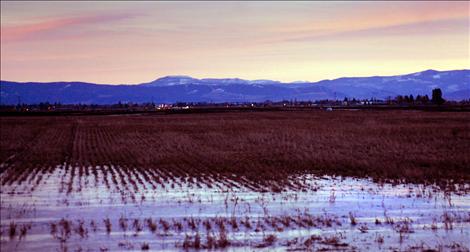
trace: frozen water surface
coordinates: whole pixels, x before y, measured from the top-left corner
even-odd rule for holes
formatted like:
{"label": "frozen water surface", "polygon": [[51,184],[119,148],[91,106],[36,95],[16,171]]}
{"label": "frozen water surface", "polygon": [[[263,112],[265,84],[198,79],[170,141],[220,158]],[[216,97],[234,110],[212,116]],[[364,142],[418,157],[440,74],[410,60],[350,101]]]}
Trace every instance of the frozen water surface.
{"label": "frozen water surface", "polygon": [[291,178],[292,181],[303,181],[305,189],[283,191],[278,193],[256,191],[234,181],[227,182],[215,180],[202,182],[195,179],[175,178],[157,181],[149,181],[142,177],[142,173],[133,173],[126,176],[112,176],[121,172],[115,166],[95,168],[93,175],[85,176],[79,174],[79,169],[53,169],[49,172],[32,173],[24,182],[6,183],[1,187],[1,251],[59,251],[64,250],[103,251],[112,250],[139,251],[143,249],[177,251],[184,249],[207,249],[231,251],[272,250],[336,250],[343,251],[366,250],[396,250],[419,251],[426,249],[457,251],[468,251],[470,243],[470,196],[466,193],[444,192],[432,185],[398,184],[378,184],[366,179],[322,177],[307,175]]}

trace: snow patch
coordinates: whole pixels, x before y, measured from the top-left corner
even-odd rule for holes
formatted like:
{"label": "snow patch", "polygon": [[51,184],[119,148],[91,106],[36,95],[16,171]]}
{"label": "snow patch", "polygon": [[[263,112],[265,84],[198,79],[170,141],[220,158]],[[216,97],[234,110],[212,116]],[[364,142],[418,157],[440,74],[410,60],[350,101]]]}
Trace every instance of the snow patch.
{"label": "snow patch", "polygon": [[455,84],[453,85],[451,85],[447,87],[447,91],[451,91],[451,92],[459,90],[459,86]]}

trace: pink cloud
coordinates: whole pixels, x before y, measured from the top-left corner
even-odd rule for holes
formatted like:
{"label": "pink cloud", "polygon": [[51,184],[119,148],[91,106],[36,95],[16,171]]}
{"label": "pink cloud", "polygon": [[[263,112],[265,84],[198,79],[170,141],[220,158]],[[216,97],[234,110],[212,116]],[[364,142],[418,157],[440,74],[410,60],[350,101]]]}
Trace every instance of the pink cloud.
{"label": "pink cloud", "polygon": [[362,28],[358,28],[339,30],[307,30],[299,32],[295,32],[289,33],[287,37],[277,37],[273,39],[264,41],[268,43],[295,42],[303,42],[333,39],[349,39],[355,37],[375,37],[396,36],[425,35],[455,33],[462,33],[468,25],[469,18],[456,18],[454,19],[449,19],[403,23],[391,25],[373,26]]}
{"label": "pink cloud", "polygon": [[130,18],[133,16],[129,14],[114,14],[112,15],[102,15],[86,16],[66,18],[58,18],[32,23],[20,25],[1,26],[1,38],[2,42],[15,41],[19,41],[27,39],[43,38],[53,34],[57,35],[64,31],[68,31],[72,28],[77,28],[78,26],[89,25],[95,25],[101,23],[106,23],[120,20]]}

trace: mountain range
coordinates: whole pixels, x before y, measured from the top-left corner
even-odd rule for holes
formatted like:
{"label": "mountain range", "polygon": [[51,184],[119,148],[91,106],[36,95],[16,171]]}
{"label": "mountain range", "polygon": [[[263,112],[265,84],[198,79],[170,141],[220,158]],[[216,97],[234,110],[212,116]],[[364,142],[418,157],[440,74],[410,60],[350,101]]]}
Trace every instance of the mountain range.
{"label": "mountain range", "polygon": [[459,70],[445,71],[428,70],[409,74],[392,76],[349,77],[313,82],[298,82],[286,83],[269,80],[245,80],[236,78],[220,79],[207,78],[203,79],[198,79],[187,76],[167,76],[147,83],[114,85],[79,82],[51,82],[47,83],[33,82],[26,82],[0,81],[0,104],[11,105],[19,103],[34,104],[42,102],[59,102],[63,104],[112,104],[120,102],[130,102],[137,103],[148,102],[163,103],[186,102],[253,102],[291,100],[304,100],[343,99],[344,97],[360,99],[384,99],[401,95],[431,95],[433,89],[438,87],[442,90],[444,98],[448,100],[463,100],[470,99],[470,70]]}

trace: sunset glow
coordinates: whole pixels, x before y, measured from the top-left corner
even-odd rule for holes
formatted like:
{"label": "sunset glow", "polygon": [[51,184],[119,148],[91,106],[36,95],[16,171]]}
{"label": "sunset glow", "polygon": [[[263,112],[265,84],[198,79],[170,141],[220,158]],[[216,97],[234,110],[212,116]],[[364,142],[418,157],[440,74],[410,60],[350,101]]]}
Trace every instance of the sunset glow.
{"label": "sunset glow", "polygon": [[446,70],[470,68],[469,38],[469,2],[265,2],[9,2],[1,1],[1,79],[16,81],[83,81],[114,84],[146,82],[167,75],[188,75],[198,78],[216,78],[235,77],[247,79],[273,79],[287,82],[301,80],[317,81],[322,79],[349,76],[360,76],[401,74],[428,69]]}

